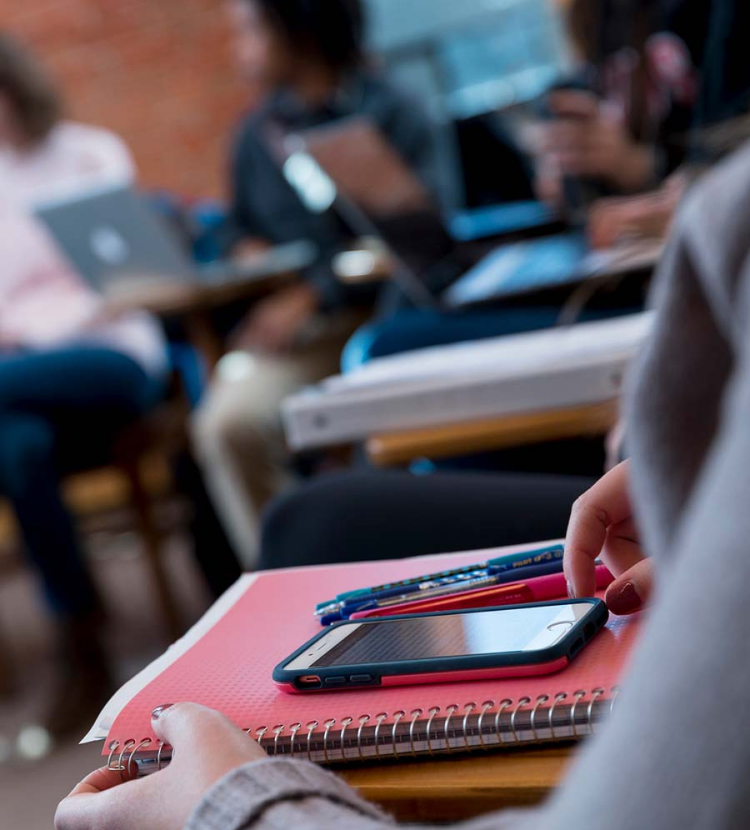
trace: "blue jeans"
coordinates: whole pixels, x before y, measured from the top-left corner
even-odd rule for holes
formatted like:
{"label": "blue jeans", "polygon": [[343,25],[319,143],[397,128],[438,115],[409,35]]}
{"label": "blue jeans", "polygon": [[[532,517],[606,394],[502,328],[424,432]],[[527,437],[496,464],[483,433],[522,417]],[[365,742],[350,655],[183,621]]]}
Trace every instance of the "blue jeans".
{"label": "blue jeans", "polygon": [[[376,358],[418,349],[521,333],[548,328],[556,324],[560,314],[559,306],[528,306],[469,311],[441,311],[421,309],[402,310],[387,318],[366,324],[355,333],[345,347],[342,357],[342,371],[346,373]],[[602,319],[639,310],[630,308],[599,310],[587,310],[581,316],[582,321]]]}
{"label": "blue jeans", "polygon": [[80,548],[73,523],[60,497],[59,482],[61,474],[78,466],[105,461],[112,441],[120,429],[135,419],[159,399],[160,385],[129,357],[105,348],[73,347],[37,353],[23,353],[0,357],[0,494],[12,503],[30,559],[40,574],[48,600],[56,614],[68,616],[86,613],[96,604],[95,594]]}

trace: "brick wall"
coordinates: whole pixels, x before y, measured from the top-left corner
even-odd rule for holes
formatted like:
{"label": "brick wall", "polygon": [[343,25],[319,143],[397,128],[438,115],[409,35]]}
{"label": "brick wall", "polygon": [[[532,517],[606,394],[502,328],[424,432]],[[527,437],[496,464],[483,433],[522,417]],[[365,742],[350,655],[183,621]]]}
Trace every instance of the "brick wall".
{"label": "brick wall", "polygon": [[76,119],[105,126],[122,135],[135,155],[144,185],[168,188],[190,197],[223,194],[228,139],[239,114],[250,105],[254,92],[235,77],[222,0],[6,0],[0,0],[0,28],[13,32],[30,44],[57,75],[67,96],[70,114]]}

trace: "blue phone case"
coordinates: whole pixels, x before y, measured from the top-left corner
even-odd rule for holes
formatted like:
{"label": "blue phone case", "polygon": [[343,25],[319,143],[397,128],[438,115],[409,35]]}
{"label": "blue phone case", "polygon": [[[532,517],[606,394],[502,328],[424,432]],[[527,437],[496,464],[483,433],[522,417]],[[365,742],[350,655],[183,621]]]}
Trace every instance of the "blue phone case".
{"label": "blue phone case", "polygon": [[[417,659],[408,661],[308,668],[288,670],[284,667],[333,630],[343,625],[353,625],[348,621],[333,624],[311,639],[277,665],[273,672],[273,681],[291,691],[314,692],[373,687],[383,685],[383,678],[417,675],[456,675],[455,680],[461,680],[460,674],[492,669],[531,667],[555,662],[565,658],[569,661],[605,626],[609,615],[605,603],[595,598],[572,600],[566,599],[547,602],[485,608],[470,611],[464,610],[401,615],[378,619],[359,621],[360,625],[381,625],[404,619],[440,616],[474,614],[536,607],[588,603],[591,607],[590,612],[572,626],[562,640],[549,648],[533,652],[533,658],[529,652],[513,652],[440,658]],[[300,684],[300,679],[316,675],[320,681],[318,685]]]}

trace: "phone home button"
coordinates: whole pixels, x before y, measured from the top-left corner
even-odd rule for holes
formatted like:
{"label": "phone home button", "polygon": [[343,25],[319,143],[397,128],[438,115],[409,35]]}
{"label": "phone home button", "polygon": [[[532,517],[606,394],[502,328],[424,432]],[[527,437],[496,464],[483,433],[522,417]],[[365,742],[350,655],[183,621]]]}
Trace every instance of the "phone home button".
{"label": "phone home button", "polygon": [[570,629],[574,625],[573,621],[558,621],[547,626],[547,630],[552,631],[561,627],[565,627],[566,629]]}

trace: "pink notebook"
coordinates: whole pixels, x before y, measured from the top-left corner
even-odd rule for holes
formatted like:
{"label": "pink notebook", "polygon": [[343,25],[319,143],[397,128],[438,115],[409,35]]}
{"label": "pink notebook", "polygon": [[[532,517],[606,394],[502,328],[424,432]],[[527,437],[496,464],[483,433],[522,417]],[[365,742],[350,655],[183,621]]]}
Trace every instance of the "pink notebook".
{"label": "pink notebook", "polygon": [[103,754],[118,757],[124,751],[149,764],[159,748],[150,727],[150,712],[158,705],[189,700],[221,710],[273,754],[291,754],[329,763],[490,748],[579,738],[593,731],[614,705],[618,686],[638,625],[615,617],[568,668],[553,675],[535,678],[454,683],[296,695],[279,692],[271,680],[272,668],[321,629],[312,612],[316,603],[340,592],[474,562],[525,548],[521,547],[499,551],[485,551],[382,562],[272,572],[244,577],[187,636],[113,699],[86,740],[105,739]]}

